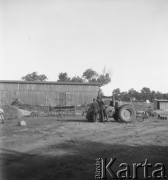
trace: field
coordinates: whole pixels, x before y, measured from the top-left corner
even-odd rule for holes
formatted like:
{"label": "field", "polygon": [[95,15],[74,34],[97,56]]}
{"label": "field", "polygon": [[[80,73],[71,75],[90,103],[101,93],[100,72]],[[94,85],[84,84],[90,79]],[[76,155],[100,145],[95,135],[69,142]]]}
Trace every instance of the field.
{"label": "field", "polygon": [[[32,117],[26,118],[27,126],[17,126],[17,120],[15,119],[6,121],[5,124],[0,124],[0,130],[1,134],[0,138],[1,142],[0,154],[0,162],[1,180],[62,180],[66,179],[75,180],[90,180],[95,179],[96,163],[95,159],[98,158],[116,158],[116,161],[112,167],[115,174],[119,169],[119,163],[125,163],[129,164],[131,173],[132,176],[132,163],[144,163],[146,158],[153,165],[149,168],[148,173],[150,176],[155,169],[154,165],[157,163],[162,163],[165,167],[165,175],[168,175],[168,120],[159,120],[155,118],[150,118],[143,121],[145,122],[136,122],[132,124],[118,123],[114,121],[113,122],[97,123],[88,123],[83,116],[77,116],[61,118],[55,117]],[[144,179],[143,167],[138,170],[138,179]],[[108,179],[113,179],[108,173],[107,174]]]}

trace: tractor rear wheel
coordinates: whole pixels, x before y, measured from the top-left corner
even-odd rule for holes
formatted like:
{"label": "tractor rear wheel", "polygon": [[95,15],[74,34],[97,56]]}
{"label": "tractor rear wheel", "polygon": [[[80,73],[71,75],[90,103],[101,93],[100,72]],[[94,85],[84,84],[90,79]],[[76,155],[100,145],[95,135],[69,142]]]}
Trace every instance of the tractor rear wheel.
{"label": "tractor rear wheel", "polygon": [[119,119],[124,122],[132,122],[136,117],[136,113],[135,109],[132,105],[128,104],[126,104],[124,105],[119,108],[118,115]]}

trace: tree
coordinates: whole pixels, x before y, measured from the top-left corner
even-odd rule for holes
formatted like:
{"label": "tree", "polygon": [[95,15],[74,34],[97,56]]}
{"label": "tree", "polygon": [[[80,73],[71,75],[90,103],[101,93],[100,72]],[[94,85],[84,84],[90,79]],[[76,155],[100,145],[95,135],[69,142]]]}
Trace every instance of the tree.
{"label": "tree", "polygon": [[117,88],[113,90],[114,94],[115,94],[119,95],[121,92],[119,88]]}
{"label": "tree", "polygon": [[98,73],[92,69],[91,68],[86,70],[85,69],[85,73],[84,71],[82,77],[86,79],[87,80],[89,81],[87,82],[96,82],[97,76],[98,78]]}
{"label": "tree", "polygon": [[69,75],[65,72],[66,73],[59,73],[58,78],[60,78],[56,81],[59,82],[70,82],[72,80],[67,76]]}
{"label": "tree", "polygon": [[114,95],[116,100],[119,100],[120,93],[121,93],[119,88],[117,88],[113,90]]}
{"label": "tree", "polygon": [[135,98],[137,100],[141,100],[141,94],[132,88],[132,89],[129,90],[128,93],[130,97],[131,98]]}
{"label": "tree", "polygon": [[103,86],[111,82],[111,79],[109,74],[107,73],[104,75],[100,75],[97,80],[98,83],[100,83],[100,86]]}
{"label": "tree", "polygon": [[153,91],[151,93],[151,100],[154,101],[152,100],[156,99],[156,93],[157,92]]}
{"label": "tree", "polygon": [[42,74],[40,75],[39,76],[37,72],[32,72],[34,73],[27,74],[27,75],[22,77],[21,79],[27,81],[46,81],[48,79],[46,75]]}
{"label": "tree", "polygon": [[111,82],[111,72],[106,72],[106,68],[104,66],[102,73],[103,74],[98,75],[97,82],[101,85],[99,86],[103,86]]}
{"label": "tree", "polygon": [[163,99],[167,99],[168,101],[168,93],[164,93],[166,94],[163,94]]}
{"label": "tree", "polygon": [[163,99],[163,94],[161,92],[157,91],[156,94],[156,99]]}
{"label": "tree", "polygon": [[76,76],[72,78],[71,81],[72,82],[82,82],[80,83],[84,82],[82,78],[78,76]]}
{"label": "tree", "polygon": [[129,102],[130,101],[130,97],[128,93],[126,92],[121,92],[120,95],[120,100],[122,101]]}
{"label": "tree", "polygon": [[98,74],[97,72],[92,69],[88,69],[83,73],[82,77],[88,81],[90,83],[99,83],[100,85],[100,87],[105,85],[111,82],[111,74],[110,72],[106,72],[106,68],[104,68],[102,74]]}
{"label": "tree", "polygon": [[147,99],[151,100],[151,92],[149,88],[145,87],[143,88],[142,88],[141,92],[143,100],[145,100],[146,102]]}

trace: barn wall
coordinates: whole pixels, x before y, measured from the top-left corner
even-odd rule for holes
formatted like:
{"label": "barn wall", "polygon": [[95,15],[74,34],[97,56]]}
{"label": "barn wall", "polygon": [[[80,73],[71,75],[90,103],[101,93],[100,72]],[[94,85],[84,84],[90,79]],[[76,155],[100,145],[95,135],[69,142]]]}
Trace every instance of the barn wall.
{"label": "barn wall", "polygon": [[40,105],[54,105],[52,106],[61,105],[78,105],[92,102],[93,97],[94,99],[98,94],[99,86],[94,85],[74,84],[70,85],[64,84],[48,84],[50,83],[44,84],[33,84],[27,83],[29,84],[23,83],[25,84],[15,83],[0,83],[0,99],[5,101],[10,104],[17,98],[23,103],[25,104]]}
{"label": "barn wall", "polygon": [[160,109],[165,110],[163,109],[168,109],[168,102],[160,102]]}

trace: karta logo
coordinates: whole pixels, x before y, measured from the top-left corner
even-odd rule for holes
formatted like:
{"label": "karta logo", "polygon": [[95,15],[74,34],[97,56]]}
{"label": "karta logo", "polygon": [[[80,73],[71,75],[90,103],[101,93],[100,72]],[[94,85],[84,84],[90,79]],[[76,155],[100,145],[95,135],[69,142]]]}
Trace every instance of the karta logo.
{"label": "karta logo", "polygon": [[[167,179],[165,166],[161,163],[157,163],[153,165],[149,162],[148,163],[148,159],[145,159],[144,163],[134,163],[131,165],[130,165],[126,163],[121,163],[117,168],[119,169],[116,171],[114,171],[114,166],[116,170],[116,168],[115,164],[116,160],[116,158],[110,158],[109,162],[108,163],[107,158],[97,158],[96,161],[95,165],[96,167],[95,175],[95,179],[107,179],[107,174],[109,174],[110,178],[113,179],[139,179],[138,176],[138,169],[141,168],[142,168],[143,175],[144,179],[152,179],[150,178],[157,179]],[[152,168],[151,174],[149,174],[149,168]],[[132,175],[131,173],[132,171]]]}

